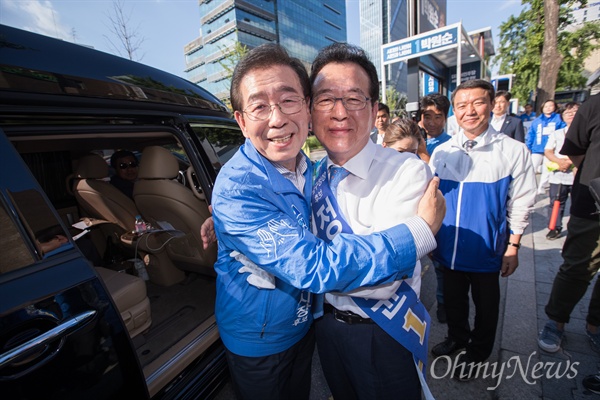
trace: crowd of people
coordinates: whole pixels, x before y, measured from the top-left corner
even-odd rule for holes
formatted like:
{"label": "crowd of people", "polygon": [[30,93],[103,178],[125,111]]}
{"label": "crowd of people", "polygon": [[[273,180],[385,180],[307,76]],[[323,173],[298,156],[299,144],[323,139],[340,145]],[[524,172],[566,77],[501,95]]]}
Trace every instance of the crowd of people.
{"label": "crowd of people", "polygon": [[[461,354],[454,377],[465,382],[475,377],[475,364],[489,359],[495,339],[500,303],[499,279],[510,276],[518,267],[521,238],[538,193],[545,193],[544,178],[548,176],[550,207],[558,200],[561,220],[569,192],[578,211],[571,210],[561,268],[546,310],[550,319],[538,341],[542,350],[557,351],[570,312],[599,268],[599,220],[582,188],[600,175],[598,159],[588,155],[600,146],[597,106],[598,95],[581,106],[572,103],[559,110],[554,100],[543,103],[538,118],[529,104],[520,117],[509,113],[510,94],[478,79],[461,83],[450,98],[437,93],[421,98],[419,121],[392,118],[389,107],[379,102],[379,83],[375,67],[361,48],[340,42],[320,50],[308,74],[303,65],[277,44],[262,45],[250,51],[235,68],[231,86],[231,105],[246,142],[219,173],[213,193],[213,217],[201,228],[204,241],[218,240],[216,317],[238,399],[308,399],[310,389],[312,356],[315,343],[329,388],[335,399],[405,398],[419,399],[430,396],[424,377],[428,350],[436,357]],[[421,284],[421,260],[431,256],[437,276],[437,319],[449,326],[446,340],[428,349],[429,316],[419,299]],[[600,294],[595,286],[587,329],[593,349],[600,351]],[[310,127],[328,154],[315,165],[301,150]],[[547,233],[549,241],[558,238],[563,228],[558,221]],[[469,322],[469,293],[477,310],[473,327]],[[449,127],[448,115],[451,107],[458,129]],[[536,167],[543,178],[536,182]]]}

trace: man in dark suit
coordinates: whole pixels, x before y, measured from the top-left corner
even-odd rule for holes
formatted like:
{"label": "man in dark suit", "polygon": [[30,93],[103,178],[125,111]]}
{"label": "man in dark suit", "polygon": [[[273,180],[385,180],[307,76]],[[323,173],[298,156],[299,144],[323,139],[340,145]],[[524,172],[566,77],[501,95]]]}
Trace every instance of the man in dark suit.
{"label": "man in dark suit", "polygon": [[375,127],[371,133],[370,137],[373,142],[377,144],[382,144],[384,135],[386,130],[390,123],[390,111],[389,107],[385,104],[380,102],[378,105],[378,110],[375,121]]}
{"label": "man in dark suit", "polygon": [[491,124],[496,131],[503,133],[512,138],[521,142],[524,142],[524,131],[522,122],[520,118],[508,114],[510,103],[511,94],[509,92],[500,90],[501,91],[496,92],[495,101],[495,105],[492,112],[492,117]]}

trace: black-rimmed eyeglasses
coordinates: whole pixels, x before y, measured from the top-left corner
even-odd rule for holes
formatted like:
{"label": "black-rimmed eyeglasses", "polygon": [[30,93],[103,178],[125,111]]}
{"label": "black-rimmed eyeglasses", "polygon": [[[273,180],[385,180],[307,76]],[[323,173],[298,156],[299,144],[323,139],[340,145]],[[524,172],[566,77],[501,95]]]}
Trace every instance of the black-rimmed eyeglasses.
{"label": "black-rimmed eyeglasses", "polygon": [[335,97],[327,95],[319,95],[313,99],[312,104],[313,109],[317,111],[330,111],[334,108],[337,101],[341,101],[345,109],[349,111],[356,111],[363,110],[366,106],[367,102],[371,100],[371,98],[359,95],[350,95],[342,97]]}
{"label": "black-rimmed eyeglasses", "polygon": [[119,163],[119,169],[123,170],[129,168],[137,168],[138,166],[138,162],[136,161],[132,161],[128,163]]}
{"label": "black-rimmed eyeglasses", "polygon": [[250,120],[257,121],[263,121],[268,119],[271,115],[274,107],[277,107],[283,114],[290,115],[298,113],[302,108],[305,99],[298,96],[292,96],[272,105],[265,102],[255,102],[247,106],[243,111]]}

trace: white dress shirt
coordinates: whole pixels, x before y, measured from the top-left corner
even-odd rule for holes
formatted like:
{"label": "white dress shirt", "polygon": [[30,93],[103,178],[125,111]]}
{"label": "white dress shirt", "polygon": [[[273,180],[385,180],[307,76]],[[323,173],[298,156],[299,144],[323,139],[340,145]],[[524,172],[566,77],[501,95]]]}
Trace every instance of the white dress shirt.
{"label": "white dress shirt", "polygon": [[[370,139],[366,146],[354,157],[342,166],[350,172],[349,176],[340,182],[336,195],[339,206],[339,210],[355,234],[366,235],[386,229],[405,222],[415,237],[417,248],[416,266],[412,278],[406,280],[419,297],[421,282],[421,266],[418,259],[436,247],[435,239],[424,220],[416,216],[418,204],[432,176],[431,170],[424,162],[411,153],[400,153],[395,150],[376,145]],[[355,303],[350,296],[378,299],[388,299],[394,294],[401,282],[398,281],[378,286],[361,288],[343,295],[338,293],[327,293],[325,299],[339,310],[351,311],[365,318],[368,317]],[[332,165],[331,160],[327,160],[328,166]]]}
{"label": "white dress shirt", "polygon": [[506,115],[506,113],[497,118],[496,115],[493,115],[491,122],[492,127],[498,132],[500,132],[506,118],[507,113]]}
{"label": "white dress shirt", "polygon": [[[569,157],[559,153],[563,146],[565,140],[565,136],[568,126],[554,131],[549,135],[545,150],[552,150],[557,158],[564,159]],[[553,172],[549,171],[549,183],[554,184],[573,185],[574,179],[573,169],[571,169],[567,172],[562,172],[557,170]],[[541,167],[547,169],[549,162]]]}
{"label": "white dress shirt", "polygon": [[448,116],[446,123],[446,131],[450,136],[454,136],[455,134],[459,132],[460,129],[457,122],[456,117],[457,116],[453,115],[449,117]]}

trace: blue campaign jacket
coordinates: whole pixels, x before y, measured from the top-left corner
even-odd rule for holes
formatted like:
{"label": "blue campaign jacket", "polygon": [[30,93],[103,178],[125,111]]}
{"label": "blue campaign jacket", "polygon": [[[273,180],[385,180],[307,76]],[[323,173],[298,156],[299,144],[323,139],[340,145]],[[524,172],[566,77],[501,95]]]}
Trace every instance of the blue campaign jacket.
{"label": "blue campaign jacket", "polygon": [[435,149],[436,148],[443,143],[444,143],[451,139],[450,135],[444,131],[438,137],[434,138],[427,138],[426,143],[426,148],[427,152],[431,157],[431,155]]}
{"label": "blue campaign jacket", "polygon": [[543,154],[550,133],[548,131],[544,132],[542,128],[547,128],[549,125],[554,124],[554,130],[560,129],[566,127],[566,123],[562,119],[558,113],[552,113],[549,118],[544,114],[542,114],[533,121],[527,133],[526,144],[529,150],[533,153]]}
{"label": "blue campaign jacket", "polygon": [[[412,275],[416,261],[416,249],[412,235],[406,226],[402,225],[368,236],[341,234],[328,244],[317,238],[310,231],[311,211],[312,165],[307,158],[309,167],[305,173],[306,183],[303,194],[254,148],[249,139],[219,172],[213,193],[213,214],[218,243],[218,259],[215,265],[217,276],[217,294],[215,312],[221,338],[226,347],[235,354],[252,357],[271,355],[288,349],[304,336],[312,323],[310,292],[346,291],[365,286],[385,283]],[[247,282],[248,273],[239,273],[242,264],[229,255],[234,250],[244,254],[253,262],[276,277],[276,289],[257,289]]]}
{"label": "blue campaign jacket", "polygon": [[497,132],[490,126],[488,131],[476,139],[478,143],[471,153],[467,153],[460,142],[463,138],[463,134],[457,134],[450,140],[437,147],[430,160],[430,166],[436,175],[440,176],[440,189],[446,200],[447,210],[441,228],[436,236],[438,246],[433,255],[436,261],[451,269],[472,272],[492,272],[499,271],[510,233],[522,234],[527,225],[529,212],[534,203],[536,190],[535,174],[529,153],[525,145],[501,133]]}

